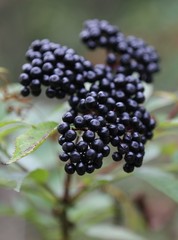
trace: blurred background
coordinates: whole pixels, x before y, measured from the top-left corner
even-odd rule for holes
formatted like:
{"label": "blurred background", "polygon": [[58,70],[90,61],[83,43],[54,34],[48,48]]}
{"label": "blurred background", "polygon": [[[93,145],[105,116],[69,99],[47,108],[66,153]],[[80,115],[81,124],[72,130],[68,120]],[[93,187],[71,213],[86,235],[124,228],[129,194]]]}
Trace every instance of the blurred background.
{"label": "blurred background", "polygon": [[[83,55],[92,61],[100,61],[100,52],[97,56],[90,52],[83,46],[79,40],[79,35],[84,21],[91,18],[106,19],[112,24],[118,26],[127,35],[134,35],[143,39],[148,43],[156,48],[161,58],[161,71],[155,78],[155,90],[166,90],[170,91],[177,90],[178,76],[178,1],[174,0],[170,1],[166,0],[151,0],[147,1],[139,0],[132,1],[128,0],[80,0],[76,1],[68,0],[8,0],[0,0],[0,66],[7,68],[10,72],[10,78],[12,82],[17,82],[19,73],[21,72],[21,66],[25,61],[25,53],[31,42],[36,39],[48,38],[52,41],[57,42],[75,49],[79,55]],[[148,190],[148,195],[146,195],[146,202],[143,200],[145,196],[140,195],[136,196],[135,200],[139,205],[144,202],[144,206],[148,215],[150,227],[146,235],[150,239],[160,240],[167,239],[178,239],[178,235],[176,230],[177,214],[174,210],[178,207],[169,199],[160,195],[152,189],[150,191],[148,185],[139,186],[144,190],[145,186]],[[25,227],[27,223],[23,220],[15,217],[4,217],[0,219],[0,240],[10,240],[12,235],[16,240],[40,239],[35,229],[31,226],[27,228]],[[0,197],[0,203],[10,201],[12,194],[9,190],[1,190]],[[128,187],[128,192],[134,193],[134,189],[131,182],[123,186],[123,188]],[[166,225],[166,231],[161,231]],[[137,188],[140,184],[136,181]],[[19,194],[13,193],[14,196]]]}

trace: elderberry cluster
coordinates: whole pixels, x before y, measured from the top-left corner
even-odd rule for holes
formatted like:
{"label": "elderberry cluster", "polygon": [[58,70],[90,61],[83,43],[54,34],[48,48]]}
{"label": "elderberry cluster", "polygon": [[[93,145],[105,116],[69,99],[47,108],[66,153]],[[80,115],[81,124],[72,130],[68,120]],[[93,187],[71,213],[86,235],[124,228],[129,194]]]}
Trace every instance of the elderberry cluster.
{"label": "elderberry cluster", "polygon": [[106,63],[112,66],[115,66],[115,70],[119,73],[131,74],[134,72],[140,73],[140,79],[148,83],[153,82],[153,74],[159,71],[159,57],[155,49],[147,44],[141,39],[134,36],[126,36],[121,32],[114,26],[110,25],[107,21],[94,19],[95,20],[89,20],[84,23],[84,28],[80,35],[81,39],[86,46],[90,49],[94,49],[98,47],[106,48],[109,52],[107,56]]}
{"label": "elderberry cluster", "polygon": [[60,135],[58,142],[62,147],[62,151],[59,155],[60,160],[65,163],[65,170],[69,175],[75,172],[79,175],[84,175],[102,167],[105,158],[111,155],[114,162],[125,161],[123,168],[125,172],[132,172],[135,167],[141,167],[145,152],[145,143],[153,137],[153,133],[156,123],[154,119],[144,107],[143,104],[145,100],[143,81],[150,83],[153,79],[153,74],[159,70],[158,62],[159,58],[154,48],[148,45],[142,40],[132,36],[125,37],[117,27],[113,26],[106,21],[94,19],[86,21],[80,36],[83,42],[91,49],[98,47],[106,48],[107,52],[107,56],[105,64],[100,64],[94,65],[83,57],[78,55],[73,49],[53,43],[46,39],[33,41],[26,54],[28,62],[22,66],[22,73],[20,76],[20,82],[23,86],[21,94],[27,97],[30,93],[35,96],[40,95],[42,87],[46,87],[46,96],[50,98],[55,98],[63,99],[66,95],[70,108],[63,116],[62,121],[57,128]]}
{"label": "elderberry cluster", "polygon": [[60,155],[60,159],[65,162],[67,161],[65,168],[66,172],[71,173],[77,172],[80,176],[87,172],[89,173],[102,166],[103,162],[103,158],[108,156],[110,152],[110,146],[115,150],[112,155],[112,159],[115,161],[125,160],[124,170],[127,172],[132,172],[135,167],[141,167],[145,151],[144,146],[147,140],[151,139],[153,135],[153,130],[155,126],[155,121],[141,104],[143,103],[145,98],[143,93],[144,89],[141,81],[137,78],[133,76],[126,76],[123,74],[110,75],[109,79],[110,68],[106,68],[108,71],[105,77],[100,79],[92,84],[85,97],[74,97],[79,99],[72,106],[74,108],[63,116],[63,123],[59,124],[58,132],[63,135],[59,138],[59,142],[62,146],[63,151]]}
{"label": "elderberry cluster", "polygon": [[61,99],[68,95],[74,94],[76,90],[84,87],[84,83],[88,81],[88,76],[90,79],[90,71],[93,67],[90,61],[85,60],[85,58],[76,54],[74,50],[65,46],[51,42],[46,39],[41,40],[35,40],[30,46],[26,53],[26,57],[29,62],[22,66],[22,73],[20,76],[20,83],[24,86],[21,92],[24,97],[28,96],[30,93],[34,96],[39,96],[42,90],[42,86],[46,86],[46,96],[49,98],[53,98],[55,97]]}

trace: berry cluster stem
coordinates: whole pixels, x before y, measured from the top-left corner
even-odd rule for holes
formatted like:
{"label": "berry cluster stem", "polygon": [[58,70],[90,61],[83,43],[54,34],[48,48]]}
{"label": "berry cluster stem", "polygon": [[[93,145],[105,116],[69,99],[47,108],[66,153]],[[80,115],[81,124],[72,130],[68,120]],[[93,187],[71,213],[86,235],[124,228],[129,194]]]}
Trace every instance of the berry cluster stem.
{"label": "berry cluster stem", "polygon": [[72,178],[72,176],[68,174],[66,174],[64,182],[64,186],[63,199],[62,198],[63,204],[63,209],[61,213],[60,212],[59,223],[61,228],[62,236],[62,240],[70,240],[70,232],[72,225],[68,218],[68,210],[70,202],[70,189]]}
{"label": "berry cluster stem", "polygon": [[70,240],[70,222],[68,221],[67,214],[67,208],[64,208],[64,209],[61,214],[60,219],[60,225],[62,232],[61,230],[62,234],[62,240]]}
{"label": "berry cluster stem", "polygon": [[64,190],[63,201],[65,204],[70,202],[70,186],[72,178],[73,177],[69,174],[66,174],[66,176],[64,184]]}

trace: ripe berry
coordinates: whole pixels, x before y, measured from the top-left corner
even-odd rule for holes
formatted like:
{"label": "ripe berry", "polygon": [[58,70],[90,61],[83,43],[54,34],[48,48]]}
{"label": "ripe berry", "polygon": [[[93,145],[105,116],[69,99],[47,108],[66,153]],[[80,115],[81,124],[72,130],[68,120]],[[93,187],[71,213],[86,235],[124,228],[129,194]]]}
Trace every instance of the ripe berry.
{"label": "ripe berry", "polygon": [[62,147],[63,151],[68,152],[72,152],[74,150],[75,146],[73,142],[64,142],[62,145]]}
{"label": "ripe berry", "polygon": [[71,174],[73,174],[75,171],[75,165],[71,163],[67,163],[65,166],[65,169],[66,173]]}
{"label": "ripe berry", "polygon": [[25,97],[29,96],[30,92],[29,88],[25,87],[21,90],[21,94],[24,98]]}
{"label": "ripe berry", "polygon": [[86,152],[86,157],[87,161],[91,161],[95,159],[97,154],[96,155],[96,151],[93,149],[88,149]]}
{"label": "ripe berry", "polygon": [[54,98],[56,95],[56,90],[50,87],[49,86],[46,90],[46,96],[49,98]]}
{"label": "ripe berry", "polygon": [[117,116],[115,112],[113,111],[109,111],[106,117],[106,118],[109,123],[115,123],[117,119]]}
{"label": "ripe berry", "polygon": [[77,163],[76,168],[76,172],[79,173],[77,174],[81,176],[85,174],[86,170],[86,166],[82,163],[84,162],[81,162]]}
{"label": "ripe berry", "polygon": [[103,157],[107,157],[110,153],[110,147],[106,145],[106,146],[103,147],[102,151]]}
{"label": "ripe berry", "polygon": [[86,152],[87,148],[88,150],[88,146],[87,142],[83,141],[81,141],[77,143],[76,148],[78,151],[79,152]]}
{"label": "ripe berry", "polygon": [[117,162],[117,161],[121,161],[122,159],[122,154],[121,154],[118,152],[114,152],[112,155],[112,159]]}
{"label": "ripe berry", "polygon": [[74,114],[73,114],[69,111],[65,113],[62,118],[64,122],[71,123],[72,123],[74,118]]}
{"label": "ripe berry", "polygon": [[99,121],[96,119],[92,119],[89,123],[90,129],[94,131],[95,131],[99,130],[100,126],[100,121]]}
{"label": "ripe berry", "polygon": [[131,152],[126,153],[124,158],[127,163],[132,164],[134,163],[135,158],[135,154],[134,153],[130,151]]}
{"label": "ripe berry", "polygon": [[137,153],[139,150],[139,143],[135,141],[132,141],[130,145],[130,148],[132,151]]}
{"label": "ripe berry", "polygon": [[96,101],[94,97],[90,96],[88,96],[85,101],[86,107],[90,109],[91,107],[92,109],[96,107]]}
{"label": "ripe berry", "polygon": [[88,173],[92,173],[95,169],[94,165],[92,164],[88,164],[86,167],[86,172]]}
{"label": "ripe berry", "polygon": [[124,103],[122,102],[117,102],[115,108],[116,106],[116,110],[119,114],[125,111],[126,109],[126,107]]}
{"label": "ripe berry", "polygon": [[83,117],[81,116],[76,116],[74,120],[74,124],[76,128],[83,128],[85,125],[85,121]]}
{"label": "ripe berry", "polygon": [[104,144],[102,140],[98,138],[94,139],[94,140],[91,145],[93,146],[91,147],[97,151],[97,152],[101,152],[104,146]]}
{"label": "ripe berry", "polygon": [[124,167],[123,165],[123,170],[128,173],[130,173],[134,171],[134,165],[128,164],[130,163],[125,163]]}
{"label": "ripe berry", "polygon": [[64,152],[60,154],[59,157],[61,161],[65,162],[69,159],[69,155],[66,153]]}
{"label": "ripe berry", "polygon": [[24,73],[22,73],[19,78],[20,79],[20,83],[24,86],[28,86],[30,84],[31,80],[28,74]]}
{"label": "ripe berry", "polygon": [[98,102],[102,104],[106,102],[107,98],[107,94],[105,92],[101,91],[100,92],[99,91],[97,95],[98,101]]}
{"label": "ripe berry", "polygon": [[70,158],[70,159],[72,163],[77,163],[81,160],[81,156],[80,155],[77,151],[73,151],[72,153],[71,151]]}
{"label": "ripe berry", "polygon": [[97,158],[93,161],[93,164],[95,168],[96,169],[100,169],[102,167],[103,163],[103,161]]}
{"label": "ripe berry", "polygon": [[82,138],[83,136],[83,140],[87,142],[92,142],[93,141],[95,137],[95,133],[93,131],[89,130],[88,130],[84,132]]}
{"label": "ripe berry", "polygon": [[69,142],[74,140],[75,139],[77,135],[75,131],[70,129],[65,133],[65,135],[64,136],[67,142],[68,140]]}
{"label": "ripe berry", "polygon": [[64,122],[60,124],[57,129],[58,129],[58,132],[62,134],[66,133],[70,128],[69,124],[65,122]]}

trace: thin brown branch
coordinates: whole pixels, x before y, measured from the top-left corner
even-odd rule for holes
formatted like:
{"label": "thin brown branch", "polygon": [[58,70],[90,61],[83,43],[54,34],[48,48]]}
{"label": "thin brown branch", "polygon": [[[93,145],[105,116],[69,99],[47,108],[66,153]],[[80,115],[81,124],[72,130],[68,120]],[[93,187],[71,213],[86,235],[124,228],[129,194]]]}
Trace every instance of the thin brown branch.
{"label": "thin brown branch", "polygon": [[70,194],[70,189],[72,177],[72,175],[66,174],[64,182],[64,190],[63,194],[62,201],[60,201],[58,207],[59,209],[54,212],[55,217],[58,219],[60,230],[61,228],[62,236],[62,240],[69,240],[70,238],[70,231],[73,226],[73,224],[69,221],[68,216],[68,211],[70,204],[70,199],[71,201]]}
{"label": "thin brown branch", "polygon": [[70,187],[71,183],[72,175],[68,174],[66,174],[66,176],[64,184],[64,189],[63,200],[64,204],[68,204],[70,201]]}

